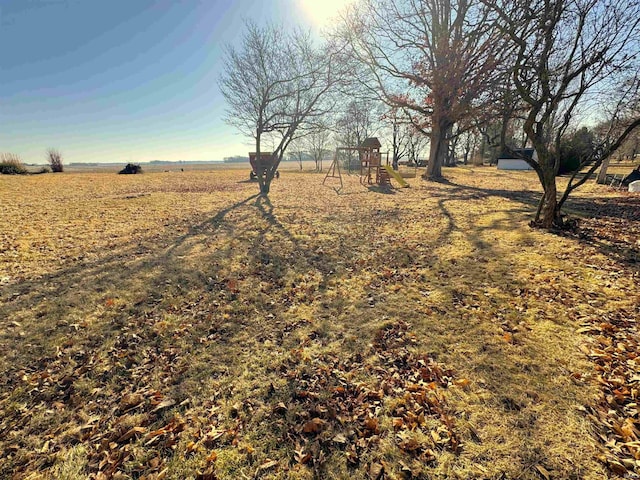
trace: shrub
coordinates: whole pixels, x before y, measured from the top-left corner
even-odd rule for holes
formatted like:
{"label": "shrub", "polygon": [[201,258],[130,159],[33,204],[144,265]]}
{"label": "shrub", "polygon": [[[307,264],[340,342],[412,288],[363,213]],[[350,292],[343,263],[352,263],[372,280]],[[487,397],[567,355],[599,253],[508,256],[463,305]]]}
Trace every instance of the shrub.
{"label": "shrub", "polygon": [[119,174],[135,174],[142,173],[142,167],[139,165],[131,164],[133,163],[128,163],[120,172],[119,170]]}
{"label": "shrub", "polygon": [[56,149],[51,148],[47,150],[47,159],[50,166],[52,172],[63,172],[62,154]]}
{"label": "shrub", "polygon": [[562,139],[560,146],[559,158],[560,164],[558,174],[561,175],[571,173],[579,169],[582,162],[586,160],[593,152],[595,140],[593,132],[589,131],[585,126],[583,128]]}
{"label": "shrub", "polygon": [[20,174],[27,174],[28,172],[24,166],[19,156],[15,154],[9,153],[0,153],[0,174],[7,174],[11,175]]}
{"label": "shrub", "polygon": [[561,151],[560,160],[560,164],[558,172],[559,175],[569,174],[574,172],[580,168],[581,162],[580,154],[574,151],[571,150],[567,151]]}

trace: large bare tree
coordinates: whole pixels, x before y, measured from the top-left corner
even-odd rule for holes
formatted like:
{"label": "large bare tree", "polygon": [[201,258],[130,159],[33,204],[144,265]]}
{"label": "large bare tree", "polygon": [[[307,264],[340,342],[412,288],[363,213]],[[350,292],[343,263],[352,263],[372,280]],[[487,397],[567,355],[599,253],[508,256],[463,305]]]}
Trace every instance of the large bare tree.
{"label": "large bare tree", "polygon": [[437,179],[441,178],[441,167],[447,155],[454,124],[473,114],[489,98],[487,93],[501,75],[499,67],[502,58],[508,54],[502,41],[502,36],[488,21],[488,8],[478,0],[363,0],[360,4],[344,15],[344,26],[336,34],[348,47],[348,52],[359,66],[361,78],[372,94],[376,95],[389,105],[409,112],[414,126],[430,138],[429,164],[424,179]]}
{"label": "large bare tree", "polygon": [[[582,167],[589,165],[588,174],[592,173],[613,153],[640,122],[640,116],[624,114],[625,106],[638,95],[638,52],[640,48],[640,6],[638,0],[483,0],[494,12],[503,32],[517,49],[511,75],[516,91],[527,107],[524,129],[530,142],[537,149],[538,161],[527,160],[536,171],[544,191],[534,223],[545,228],[562,225],[561,209],[569,194],[587,180],[588,175],[574,175],[558,201],[556,178],[560,164],[560,143],[567,129],[574,124],[578,113],[588,108],[590,115],[595,116],[599,105],[609,107],[611,129],[591,155],[583,161]],[[622,124],[622,129],[613,127]]]}
{"label": "large bare tree", "polygon": [[[326,47],[317,47],[309,34],[299,31],[288,33],[281,27],[273,25],[261,27],[251,22],[245,22],[246,31],[240,48],[227,47],[223,75],[220,81],[221,90],[228,104],[226,121],[245,135],[254,139],[258,169],[258,181],[261,194],[268,195],[271,182],[288,146],[308,125],[331,110],[327,94],[340,76],[336,74],[335,54]],[[262,144],[264,137],[269,138],[276,146],[273,152],[274,161],[266,171],[260,168]]]}

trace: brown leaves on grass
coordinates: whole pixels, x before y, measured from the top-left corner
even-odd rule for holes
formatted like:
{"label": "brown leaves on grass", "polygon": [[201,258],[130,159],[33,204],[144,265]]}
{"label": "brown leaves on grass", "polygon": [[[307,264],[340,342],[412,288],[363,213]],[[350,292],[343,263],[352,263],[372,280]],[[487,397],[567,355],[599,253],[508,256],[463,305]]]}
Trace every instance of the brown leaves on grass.
{"label": "brown leaves on grass", "polygon": [[[161,472],[169,456],[173,454],[185,426],[184,419],[167,413],[177,402],[162,392],[145,387],[137,389],[135,385],[157,368],[171,376],[176,373],[177,352],[140,346],[143,334],[141,330],[137,334],[125,333],[118,335],[108,355],[97,357],[74,345],[73,339],[68,340],[55,357],[43,357],[20,373],[15,387],[29,389],[29,402],[24,409],[5,410],[5,415],[0,422],[0,432],[4,432],[5,440],[0,439],[2,446],[9,434],[16,439],[15,449],[3,452],[1,459],[10,460],[15,474],[41,470],[49,466],[58,452],[63,452],[79,443],[85,445],[87,465],[86,469],[91,478],[111,478],[123,469],[135,457],[134,444],[146,448],[149,463],[126,468],[148,473]],[[60,418],[68,423],[53,432],[46,432],[46,447],[37,452],[27,453],[28,444],[19,439],[18,432],[33,433],[28,427],[32,415],[52,415],[54,411]],[[104,382],[115,375],[125,375],[129,380],[114,385],[109,389],[96,388],[87,392],[83,386],[97,380]],[[187,446],[186,453],[195,452],[195,443],[191,449]]]}
{"label": "brown leaves on grass", "polygon": [[[42,215],[32,209],[19,216],[24,200],[12,191],[5,228],[0,228],[1,286],[11,282],[7,295],[22,281],[58,271],[58,278],[20,287],[15,296],[2,296],[7,314],[18,313],[0,340],[17,349],[0,377],[0,476],[50,475],[66,453],[82,443],[83,474],[92,479],[175,477],[177,465],[199,480],[212,480],[239,457],[251,466],[247,476],[286,476],[289,471],[312,469],[317,478],[336,476],[335,459],[343,461],[355,476],[415,478],[415,465],[434,465],[442,452],[461,451],[455,418],[444,394],[450,384],[462,388],[477,384],[477,377],[459,378],[420,350],[407,325],[397,321],[379,329],[370,347],[355,355],[348,345],[335,348],[335,336],[354,331],[337,324],[326,332],[311,332],[323,342],[292,354],[281,368],[291,388],[270,388],[266,405],[257,398],[263,368],[270,373],[280,361],[319,310],[329,318],[352,310],[369,328],[386,315],[415,319],[416,312],[435,312],[443,322],[451,306],[482,321],[491,313],[465,286],[500,289],[501,283],[492,277],[502,263],[517,258],[509,252],[525,245],[550,255],[569,241],[555,238],[546,246],[536,234],[527,245],[511,236],[524,217],[511,211],[514,202],[449,201],[459,194],[457,187],[431,185],[386,198],[364,194],[333,199],[314,188],[307,177],[274,191],[274,215],[256,217],[249,203],[238,209],[232,205],[254,193],[233,177],[191,175],[181,181],[151,176],[108,187],[73,176],[72,201],[59,202],[60,210]],[[635,466],[638,430],[633,375],[618,383],[618,367],[634,367],[629,353],[611,353],[619,341],[594,345],[592,358],[616,372],[602,376],[606,395],[600,408],[589,411],[603,428],[602,443],[609,445],[609,466],[620,475]],[[527,312],[527,302],[537,302],[542,316],[564,312],[586,286],[579,280],[556,282],[553,277],[580,274],[572,250],[547,272],[550,279],[495,298],[500,303],[516,298],[516,311]],[[637,225],[611,217],[584,220],[583,239],[598,248],[626,250],[625,258],[638,258]],[[486,188],[489,180],[492,189],[523,190],[522,178],[483,171],[484,177],[457,173],[459,184]],[[54,353],[25,355],[39,343],[37,333],[50,331],[59,338],[55,318],[65,318],[68,337]],[[511,318],[497,338],[515,356],[524,337]],[[16,241],[24,224],[34,228],[23,246]],[[464,273],[483,259],[490,264],[482,274]],[[458,234],[477,240],[478,250],[470,253]],[[255,362],[257,369],[251,379],[234,376]],[[508,219],[500,229],[485,226],[504,213]],[[453,468],[462,468],[474,454],[471,447]],[[75,204],[83,204],[83,219],[68,215]],[[227,188],[224,198],[194,196]],[[604,328],[592,335],[613,338],[616,329]],[[385,463],[390,447],[402,461]],[[500,457],[500,453],[483,456],[485,467]],[[516,401],[503,397],[506,409],[520,408]],[[86,308],[73,307],[81,292]],[[449,203],[443,212],[433,194]],[[586,377],[575,373],[571,380],[584,383]],[[235,389],[218,393],[225,381]],[[268,341],[271,358],[259,344]],[[402,296],[403,306],[394,308],[393,302]],[[449,220],[455,236],[445,233]],[[509,241],[498,238],[509,229]],[[205,377],[201,390],[192,387]],[[606,288],[621,284],[613,278]],[[452,354],[463,351],[451,344]],[[49,232],[37,226],[51,224]],[[251,345],[258,330],[259,342]],[[259,317],[270,319],[262,326]]]}
{"label": "brown leaves on grass", "polygon": [[638,400],[640,396],[640,377],[638,370],[640,359],[640,343],[636,321],[637,312],[620,311],[616,316],[611,315],[578,330],[592,335],[592,345],[584,350],[594,363],[598,382],[602,388],[603,396],[598,406],[585,409],[589,417],[599,428],[599,437],[608,452],[604,460],[615,474],[623,475],[628,472],[640,472],[640,410],[638,406]]}
{"label": "brown leaves on grass", "polygon": [[[365,362],[362,355],[357,354],[345,359],[327,354],[302,362],[299,354],[294,354],[282,366],[283,373],[289,380],[293,393],[287,409],[276,409],[281,415],[287,415],[287,438],[301,446],[297,451],[294,461],[319,467],[331,450],[337,447],[344,451],[348,464],[357,465],[364,454],[376,450],[384,437],[391,437],[400,450],[422,462],[431,462],[435,459],[434,450],[446,449],[455,452],[461,447],[453,416],[441,391],[453,383],[453,372],[442,367],[427,355],[411,353],[410,345],[415,341],[407,323],[398,322],[378,330],[370,353],[376,358],[374,363]],[[371,381],[354,381],[365,374]]]}

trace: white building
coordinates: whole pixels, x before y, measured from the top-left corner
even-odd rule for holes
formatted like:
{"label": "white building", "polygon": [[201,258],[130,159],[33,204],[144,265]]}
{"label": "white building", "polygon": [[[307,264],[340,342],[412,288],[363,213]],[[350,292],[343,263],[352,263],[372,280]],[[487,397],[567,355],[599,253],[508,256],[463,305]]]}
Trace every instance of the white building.
{"label": "white building", "polygon": [[525,148],[523,149],[514,149],[509,152],[504,152],[498,159],[497,168],[500,170],[530,170],[534,169],[523,159],[526,158],[537,162],[537,152],[532,148]]}

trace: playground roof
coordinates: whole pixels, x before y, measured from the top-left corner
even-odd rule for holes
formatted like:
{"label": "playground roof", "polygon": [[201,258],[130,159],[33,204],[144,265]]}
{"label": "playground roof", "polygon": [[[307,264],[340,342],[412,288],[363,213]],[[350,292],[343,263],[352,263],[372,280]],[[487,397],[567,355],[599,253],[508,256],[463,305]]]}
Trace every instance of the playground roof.
{"label": "playground roof", "polygon": [[364,140],[359,147],[368,148],[378,149],[381,148],[381,144],[377,137],[369,137]]}

